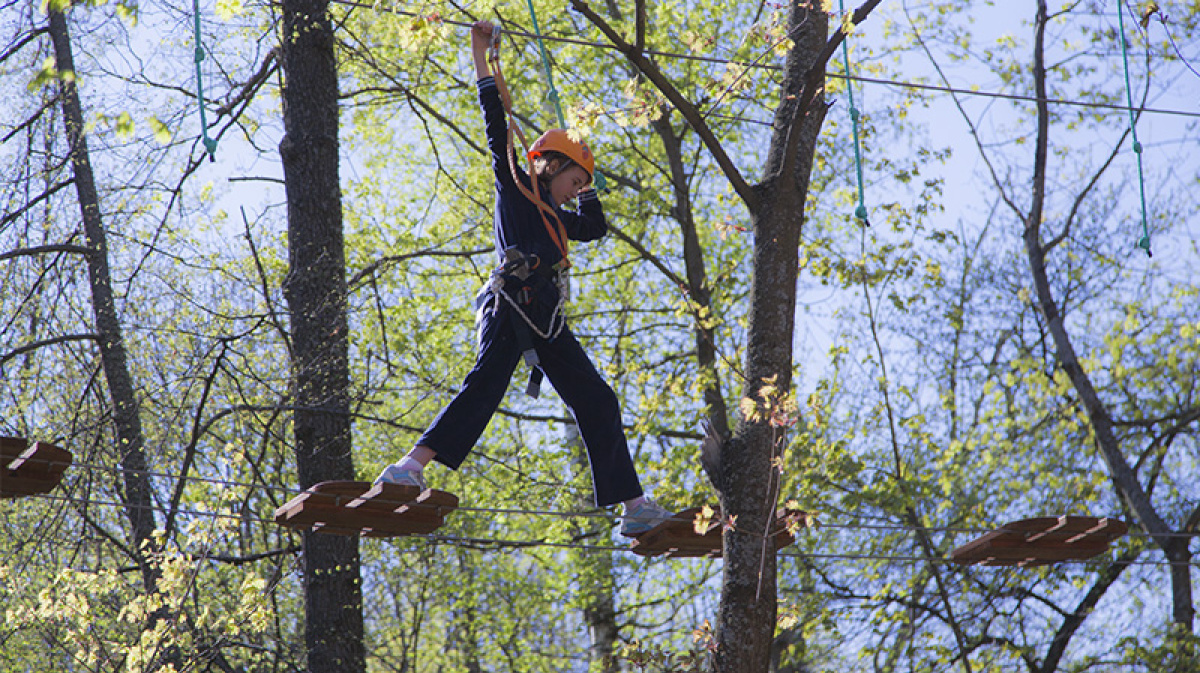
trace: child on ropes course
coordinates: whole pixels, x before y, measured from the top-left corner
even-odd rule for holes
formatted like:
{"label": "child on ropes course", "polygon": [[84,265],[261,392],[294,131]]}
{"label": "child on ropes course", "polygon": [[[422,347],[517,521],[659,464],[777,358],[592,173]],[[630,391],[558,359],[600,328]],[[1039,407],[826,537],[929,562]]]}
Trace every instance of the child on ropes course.
{"label": "child on ropes course", "polygon": [[[479,99],[484,115],[496,190],[494,233],[500,265],[476,300],[478,349],[476,361],[455,398],[443,409],[406,457],[384,469],[376,481],[424,488],[423,469],[432,459],[456,470],[478,440],[501,401],[521,357],[534,367],[528,392],[535,396],[543,372],[574,416],[589,457],[596,503],[601,507],[624,503],[622,535],[636,536],[673,515],[644,496],[628,447],[617,397],[602,378],[567,325],[562,310],[566,297],[567,240],[592,241],[607,234],[607,222],[598,196],[592,187],[595,160],[587,145],[560,129],[551,129],[534,142],[529,153],[533,176],[517,165],[502,80],[492,73],[487,54],[498,34],[490,22],[481,21],[471,29],[471,45]],[[575,198],[578,206],[573,212],[560,207]]]}

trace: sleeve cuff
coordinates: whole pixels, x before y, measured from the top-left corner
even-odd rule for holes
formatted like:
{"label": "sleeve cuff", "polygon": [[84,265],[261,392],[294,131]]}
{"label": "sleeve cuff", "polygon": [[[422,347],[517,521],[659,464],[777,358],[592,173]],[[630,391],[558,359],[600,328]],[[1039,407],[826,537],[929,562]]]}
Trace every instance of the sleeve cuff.
{"label": "sleeve cuff", "polygon": [[589,187],[578,191],[577,198],[580,204],[587,202],[599,201],[599,195],[594,188]]}
{"label": "sleeve cuff", "polygon": [[488,89],[496,89],[497,87],[495,77],[491,75],[477,80],[477,87],[480,92],[482,92]]}

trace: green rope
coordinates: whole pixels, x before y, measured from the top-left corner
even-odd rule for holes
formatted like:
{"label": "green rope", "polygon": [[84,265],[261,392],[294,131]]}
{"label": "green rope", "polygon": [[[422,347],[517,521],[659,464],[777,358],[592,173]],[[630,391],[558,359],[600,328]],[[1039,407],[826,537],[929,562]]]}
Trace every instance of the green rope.
{"label": "green rope", "polygon": [[565,118],[561,108],[559,96],[554,84],[548,56],[541,34],[532,0],[526,0],[529,9],[534,33],[537,38],[540,54],[548,85],[548,97],[553,105],[561,128],[566,128]]}
{"label": "green rope", "polygon": [[1123,17],[1125,4],[1118,1],[1118,14],[1124,70],[1125,85],[1132,143],[1132,148],[1137,158],[1143,234],[1137,245],[1141,249],[1145,250],[1148,256],[1152,256],[1148,226],[1148,220],[1142,154],[1142,146],[1137,137],[1129,71],[1128,56],[1128,49]]}
{"label": "green rope", "polygon": [[196,69],[197,93],[202,131],[203,146],[211,161],[215,161],[215,153],[217,146],[217,141],[209,136],[206,114],[201,65],[206,56],[201,43],[201,36],[199,0],[193,0],[194,18],[195,44],[194,60]]}
{"label": "green rope", "polygon": [[[850,63],[848,55],[848,38],[842,40],[844,68],[847,77],[846,82],[853,136],[855,165],[857,177],[858,203],[853,215],[869,227],[868,213],[864,200],[864,181],[860,147],[859,126],[859,119],[860,113],[854,103],[852,82],[850,78]],[[845,15],[844,0],[839,0],[840,10]]]}
{"label": "green rope", "polygon": [[[532,0],[527,0],[527,4],[530,14],[534,34],[537,40],[548,87],[548,92],[547,96],[554,108],[560,128],[566,129],[567,126],[560,102],[560,96],[554,84],[551,67],[547,51],[541,34]],[[593,178],[595,190],[602,191],[606,189],[606,181],[602,173],[596,170]]]}

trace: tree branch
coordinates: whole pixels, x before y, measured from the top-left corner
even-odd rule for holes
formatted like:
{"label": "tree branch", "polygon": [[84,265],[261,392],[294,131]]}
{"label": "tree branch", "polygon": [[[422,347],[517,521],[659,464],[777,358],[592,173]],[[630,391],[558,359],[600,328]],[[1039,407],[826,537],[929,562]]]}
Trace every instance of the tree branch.
{"label": "tree branch", "polygon": [[734,164],[722,145],[705,121],[702,113],[686,98],[674,86],[653,61],[647,58],[643,50],[635,45],[630,44],[583,0],[571,0],[571,6],[582,14],[605,35],[639,72],[652,82],[655,86],[680,113],[697,134],[727,178],[737,194],[752,211],[757,209],[759,197]]}
{"label": "tree branch", "polygon": [[641,258],[654,266],[678,288],[685,288],[689,286],[686,280],[676,274],[658,257],[619,228],[609,222],[609,232],[635,250]]}
{"label": "tree branch", "polygon": [[[800,127],[807,115],[811,105],[820,92],[824,90],[825,69],[828,62],[846,37],[843,26],[839,26],[816,57],[803,76],[803,85],[786,130],[785,151],[779,174],[780,179],[789,180],[795,169],[796,155],[800,140]],[[853,12],[851,19],[853,24],[857,25],[866,19],[882,0],[869,0]],[[793,31],[799,30],[798,25]]]}
{"label": "tree branch", "polygon": [[1190,632],[1194,618],[1189,571],[1186,561],[1190,557],[1189,539],[1174,536],[1168,523],[1161,517],[1123,452],[1121,439],[1117,437],[1110,411],[1096,389],[1088,372],[1080,361],[1051,285],[1046,265],[1046,248],[1041,242],[1042,209],[1047,173],[1046,167],[1049,126],[1049,111],[1045,101],[1044,34],[1047,21],[1045,0],[1039,0],[1033,71],[1038,99],[1038,112],[1032,207],[1024,222],[1023,240],[1038,301],[1054,346],[1054,356],[1080,398],[1094,433],[1094,441],[1106,465],[1119,497],[1127,504],[1155,543],[1175,565],[1171,568],[1175,622]]}
{"label": "tree branch", "polygon": [[10,360],[38,349],[63,343],[79,341],[98,341],[99,335],[92,333],[77,334],[65,335],[30,343],[12,350],[0,357],[0,367]]}
{"label": "tree branch", "polygon": [[232,114],[234,108],[252,99],[261,87],[278,69],[278,62],[279,50],[276,48],[269,51],[257,70],[242,86],[236,95],[230,98],[227,102],[216,109],[217,118]]}
{"label": "tree branch", "polygon": [[[56,193],[64,188],[74,184],[74,179],[69,179],[54,185],[26,203],[19,209],[6,214],[0,221],[0,230],[19,217],[43,201],[47,200]],[[5,259],[1,255],[0,259]]]}
{"label": "tree branch", "polygon": [[172,496],[164,528],[166,532],[165,538],[169,538],[173,533],[176,519],[186,483],[196,454],[196,449],[201,437],[201,418],[215,382],[220,371],[225,354],[228,349],[228,340],[221,339],[221,349],[216,358],[209,376],[205,378],[201,394],[196,406],[190,440],[184,451],[184,457],[178,475],[175,490]]}
{"label": "tree branch", "polygon": [[1143,551],[1139,546],[1126,550],[1112,563],[1103,569],[1088,592],[1076,607],[1066,618],[1055,634],[1050,646],[1040,665],[1030,669],[1035,673],[1052,673],[1058,670],[1061,660],[1072,637],[1078,630],[1110,588]]}
{"label": "tree branch", "polygon": [[60,253],[64,252],[85,255],[89,253],[88,247],[70,244],[51,244],[27,248],[23,248],[0,253],[0,261],[11,259],[24,256],[35,256],[50,253]]}
{"label": "tree branch", "polygon": [[14,44],[2,54],[0,54],[0,63],[4,62],[29,43],[48,32],[48,26],[41,26],[31,31],[20,40]]}

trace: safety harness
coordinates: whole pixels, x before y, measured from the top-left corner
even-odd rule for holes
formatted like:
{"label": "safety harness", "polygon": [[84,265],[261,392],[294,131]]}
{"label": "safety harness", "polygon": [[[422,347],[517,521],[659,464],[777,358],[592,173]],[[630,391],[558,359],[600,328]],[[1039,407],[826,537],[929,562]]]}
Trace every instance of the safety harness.
{"label": "safety harness", "polygon": [[[512,324],[524,360],[531,368],[530,377],[525,393],[533,398],[538,397],[543,376],[532,335],[551,341],[561,334],[566,322],[562,310],[569,298],[567,269],[571,266],[568,255],[568,239],[565,227],[554,208],[542,200],[536,174],[531,164],[528,174],[530,185],[525,187],[516,166],[515,140],[519,138],[527,156],[529,145],[512,111],[511,97],[504,80],[499,58],[501,27],[497,24],[493,28],[489,59],[507,118],[507,159],[513,181],[524,196],[536,205],[544,227],[561,256],[560,261],[551,267],[544,267],[536,256],[526,255],[515,247],[504,249],[505,262],[491,272],[487,289],[510,305],[521,321]],[[532,285],[523,284],[514,297],[506,287],[505,277],[516,278],[524,283],[534,274],[542,275],[555,284],[558,290],[558,298],[545,331],[525,312],[535,299]]]}
{"label": "safety harness", "polygon": [[[502,298],[521,319],[512,324],[518,347],[527,365],[531,368],[529,381],[525,391],[530,397],[538,398],[543,375],[533,339],[534,334],[547,341],[552,341],[560,335],[566,323],[562,310],[568,298],[565,288],[559,280],[561,273],[541,271],[547,267],[539,266],[537,256],[526,256],[513,246],[505,250],[506,262],[493,270],[487,285],[481,293],[476,308],[481,310],[488,291],[496,298],[496,305]],[[528,280],[538,274],[558,285],[558,299],[550,315],[545,331],[530,316],[526,310],[535,300],[535,288]],[[520,281],[519,289],[515,293],[508,290],[509,278]],[[494,305],[492,311],[499,307]]]}

